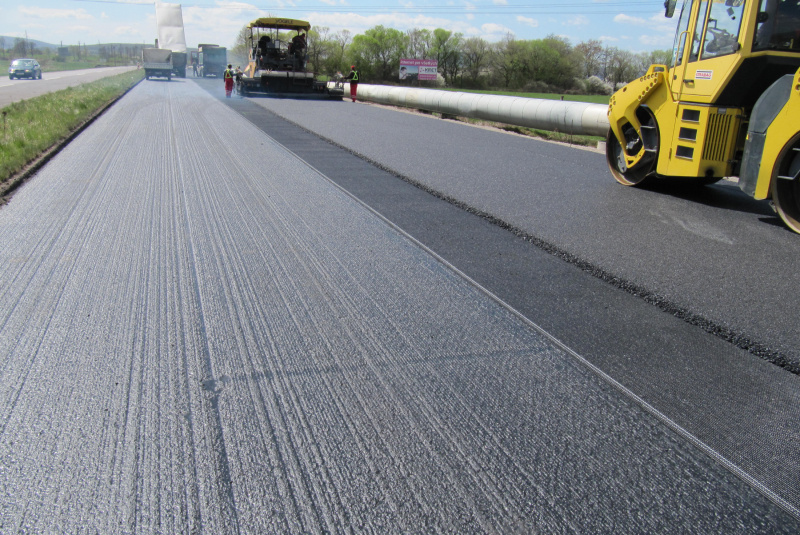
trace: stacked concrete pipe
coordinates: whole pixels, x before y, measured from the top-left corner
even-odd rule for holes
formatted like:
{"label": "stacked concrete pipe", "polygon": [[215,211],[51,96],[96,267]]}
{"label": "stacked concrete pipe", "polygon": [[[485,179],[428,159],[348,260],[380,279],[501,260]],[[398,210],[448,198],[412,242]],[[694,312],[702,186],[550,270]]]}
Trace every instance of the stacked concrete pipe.
{"label": "stacked concrete pipe", "polygon": [[[537,129],[559,132],[576,135],[591,135],[605,137],[609,127],[606,105],[598,104],[472,93],[466,93],[425,89],[363,84],[358,85],[358,99],[376,103],[418,109],[450,115],[467,117]],[[345,95],[349,95],[349,84],[345,84]]]}

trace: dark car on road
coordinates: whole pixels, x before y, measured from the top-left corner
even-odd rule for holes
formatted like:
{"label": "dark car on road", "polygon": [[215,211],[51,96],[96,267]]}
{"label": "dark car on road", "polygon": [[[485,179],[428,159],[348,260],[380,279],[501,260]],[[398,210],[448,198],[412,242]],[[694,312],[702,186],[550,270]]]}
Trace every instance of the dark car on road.
{"label": "dark car on road", "polygon": [[42,79],[42,72],[41,67],[37,60],[33,59],[23,59],[15,59],[11,64],[8,71],[9,77],[10,79],[21,78]]}

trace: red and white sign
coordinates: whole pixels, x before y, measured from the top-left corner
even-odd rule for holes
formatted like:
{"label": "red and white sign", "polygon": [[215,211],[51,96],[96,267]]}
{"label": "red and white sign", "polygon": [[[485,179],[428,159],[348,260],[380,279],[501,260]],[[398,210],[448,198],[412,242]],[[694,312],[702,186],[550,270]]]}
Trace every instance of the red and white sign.
{"label": "red and white sign", "polygon": [[416,78],[419,80],[437,80],[438,60],[400,59],[400,79],[411,79]]}
{"label": "red and white sign", "polygon": [[697,70],[696,72],[695,79],[704,80],[711,80],[713,75],[713,71],[711,70]]}

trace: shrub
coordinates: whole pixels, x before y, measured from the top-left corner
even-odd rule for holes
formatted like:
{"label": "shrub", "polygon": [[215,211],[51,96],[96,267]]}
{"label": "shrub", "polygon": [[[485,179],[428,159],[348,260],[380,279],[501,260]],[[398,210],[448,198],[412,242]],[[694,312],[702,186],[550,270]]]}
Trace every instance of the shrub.
{"label": "shrub", "polygon": [[613,91],[611,85],[605,82],[596,76],[592,76],[585,80],[584,84],[587,94],[607,95],[611,95]]}

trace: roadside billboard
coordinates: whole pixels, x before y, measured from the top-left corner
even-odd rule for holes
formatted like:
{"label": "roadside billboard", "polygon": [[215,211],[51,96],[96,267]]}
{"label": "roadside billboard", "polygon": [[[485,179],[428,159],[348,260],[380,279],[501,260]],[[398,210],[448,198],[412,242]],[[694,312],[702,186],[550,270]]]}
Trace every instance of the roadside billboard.
{"label": "roadside billboard", "polygon": [[399,78],[402,80],[437,80],[438,63],[437,60],[401,59],[400,61]]}

